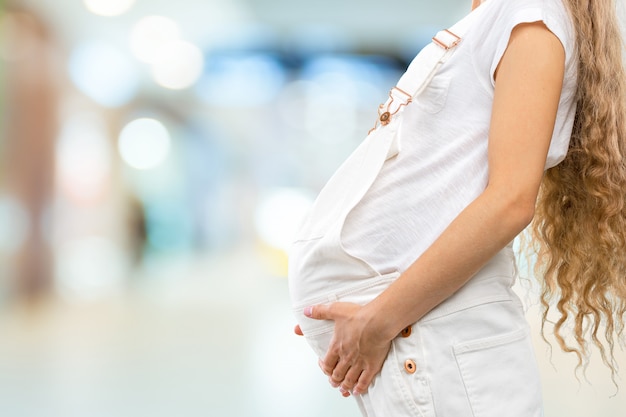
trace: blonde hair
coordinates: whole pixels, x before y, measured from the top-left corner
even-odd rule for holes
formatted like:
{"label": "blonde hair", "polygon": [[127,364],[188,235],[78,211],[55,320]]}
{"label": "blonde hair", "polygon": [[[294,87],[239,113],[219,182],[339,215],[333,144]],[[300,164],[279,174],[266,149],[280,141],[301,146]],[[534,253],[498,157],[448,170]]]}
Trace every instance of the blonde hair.
{"label": "blonde hair", "polygon": [[610,369],[614,382],[617,370],[614,353],[615,345],[623,337],[626,306],[626,75],[622,58],[623,45],[614,0],[563,0],[569,10],[576,33],[578,52],[578,72],[577,111],[568,155],[562,163],[547,171],[542,184],[535,217],[531,227],[533,238],[538,244],[538,264],[544,277],[541,299],[544,309],[542,330],[544,330],[550,311],[556,309],[559,317],[554,324],[554,334],[561,348],[578,356],[578,367],[588,363],[591,342],[598,347],[603,361]]}

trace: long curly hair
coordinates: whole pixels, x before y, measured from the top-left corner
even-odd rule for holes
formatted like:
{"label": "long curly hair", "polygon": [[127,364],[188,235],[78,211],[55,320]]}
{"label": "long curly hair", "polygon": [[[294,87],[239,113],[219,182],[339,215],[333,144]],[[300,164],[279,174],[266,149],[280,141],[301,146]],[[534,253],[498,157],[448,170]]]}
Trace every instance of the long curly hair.
{"label": "long curly hair", "polygon": [[547,171],[542,183],[535,216],[530,228],[538,257],[537,265],[542,276],[543,333],[545,339],[545,328],[549,313],[558,313],[554,323],[554,336],[563,350],[577,354],[579,368],[588,364],[591,342],[599,349],[603,361],[610,369],[614,382],[617,370],[614,353],[616,344],[623,341],[626,309],[626,76],[622,54],[623,46],[614,0],[563,0],[569,10],[577,36],[578,71],[577,111],[568,154],[563,162]]}

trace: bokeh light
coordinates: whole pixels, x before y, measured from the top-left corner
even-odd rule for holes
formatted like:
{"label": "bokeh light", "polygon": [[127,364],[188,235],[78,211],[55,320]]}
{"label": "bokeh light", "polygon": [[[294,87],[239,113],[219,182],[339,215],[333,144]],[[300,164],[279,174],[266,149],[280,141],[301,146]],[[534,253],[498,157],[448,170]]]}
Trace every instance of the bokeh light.
{"label": "bokeh light", "polygon": [[263,242],[275,248],[287,251],[294,239],[294,235],[313,201],[312,194],[300,189],[290,188],[277,188],[267,193],[261,200],[255,215],[255,222],[257,233]]}
{"label": "bokeh light", "polygon": [[86,8],[91,12],[97,15],[104,16],[117,16],[122,14],[128,11],[134,4],[136,0],[83,0]]}
{"label": "bokeh light", "polygon": [[161,49],[158,56],[152,63],[152,71],[154,79],[160,86],[171,89],[184,89],[189,87],[196,83],[202,73],[203,65],[203,55],[199,48],[190,43],[182,41],[176,41],[165,44]]}
{"label": "bokeh light", "polygon": [[126,164],[136,169],[143,170],[154,168],[163,162],[169,154],[171,141],[169,132],[163,124],[157,120],[149,118],[141,118],[128,123],[123,129],[120,134],[118,142],[119,153]]}
{"label": "bokeh light", "polygon": [[101,105],[107,107],[117,107],[125,104],[133,98],[138,88],[139,79],[137,70],[128,56],[115,46],[106,42],[98,41],[86,41],[73,50],[69,62],[69,70],[72,81],[83,93]]}
{"label": "bokeh light", "polygon": [[136,23],[131,31],[130,42],[130,47],[133,54],[138,60],[147,63],[151,63],[162,56],[161,52],[164,45],[181,39],[181,36],[178,24],[174,20],[161,16],[149,16],[143,18]]}

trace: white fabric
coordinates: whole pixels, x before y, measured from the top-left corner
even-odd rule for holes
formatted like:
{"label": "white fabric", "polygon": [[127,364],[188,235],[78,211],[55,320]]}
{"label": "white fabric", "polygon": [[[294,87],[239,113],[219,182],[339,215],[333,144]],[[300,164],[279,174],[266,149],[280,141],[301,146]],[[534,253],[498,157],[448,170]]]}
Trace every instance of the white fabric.
{"label": "white fabric", "polygon": [[455,53],[440,69],[430,84],[417,99],[404,110],[399,128],[400,154],[386,161],[377,179],[361,201],[348,216],[344,225],[341,238],[343,246],[350,255],[364,260],[380,273],[405,270],[442,232],[460,212],[484,191],[488,176],[487,146],[494,87],[493,75],[507,46],[512,29],[521,23],[542,21],[559,38],[566,52],[565,78],[553,136],[545,168],[553,167],[563,159],[567,151],[575,113],[576,61],[573,31],[567,12],[561,0],[488,0],[470,14],[471,24]]}

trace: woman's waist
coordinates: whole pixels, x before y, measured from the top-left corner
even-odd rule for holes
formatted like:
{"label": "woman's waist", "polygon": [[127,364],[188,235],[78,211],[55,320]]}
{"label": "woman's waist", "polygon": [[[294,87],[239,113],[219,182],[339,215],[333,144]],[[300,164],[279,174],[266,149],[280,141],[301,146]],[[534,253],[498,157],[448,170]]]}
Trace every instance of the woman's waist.
{"label": "woman's waist", "polygon": [[[303,309],[308,306],[339,301],[356,303],[362,305],[366,304],[375,298],[381,293],[400,276],[400,272],[393,272],[382,274],[365,276],[363,270],[359,276],[319,274],[319,280],[309,277],[309,281],[301,282],[296,277],[290,275],[290,289],[292,296],[293,310],[297,320],[305,332],[325,327],[332,326],[332,323],[322,323],[306,318],[303,314]],[[511,289],[515,280],[516,270],[513,252],[510,247],[506,247],[494,257],[459,290],[424,316],[423,321],[431,320],[482,304],[514,300],[515,296]]]}

